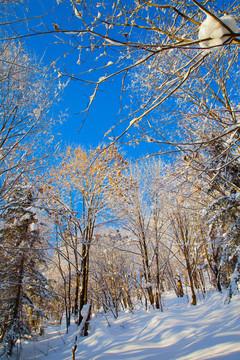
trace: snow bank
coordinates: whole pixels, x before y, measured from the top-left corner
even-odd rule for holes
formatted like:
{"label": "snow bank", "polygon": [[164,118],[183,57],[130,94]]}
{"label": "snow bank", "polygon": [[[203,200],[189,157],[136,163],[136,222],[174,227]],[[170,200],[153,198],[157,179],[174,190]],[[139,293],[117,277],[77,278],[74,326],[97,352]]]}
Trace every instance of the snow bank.
{"label": "snow bank", "polygon": [[[199,40],[202,40],[211,38],[211,40],[207,40],[199,43],[202,48],[218,46],[222,45],[229,40],[229,37],[223,35],[231,34],[229,33],[231,32],[227,29],[219,22],[214,18],[211,15],[207,14],[207,18],[203,22],[200,27],[199,30],[199,35],[198,33]],[[225,15],[220,18],[221,22],[228,26],[234,33],[238,33],[239,30],[236,22],[233,16],[229,15]]]}
{"label": "snow bank", "polygon": [[[87,360],[139,360],[143,359],[154,360],[205,360],[209,359],[236,360],[240,359],[240,315],[239,311],[240,295],[233,297],[232,302],[227,305],[223,303],[223,295],[218,293],[211,293],[195,307],[188,304],[186,298],[176,298],[172,294],[168,294],[164,301],[164,313],[156,310],[146,312],[141,308],[132,312],[122,312],[117,319],[110,318],[106,320],[105,316],[98,314],[91,322],[91,332],[89,336],[84,338],[79,338],[76,354],[76,359]],[[32,343],[25,344],[21,360],[71,360],[71,350],[77,330],[73,324],[68,336],[51,328],[43,338],[39,338],[33,347]]]}

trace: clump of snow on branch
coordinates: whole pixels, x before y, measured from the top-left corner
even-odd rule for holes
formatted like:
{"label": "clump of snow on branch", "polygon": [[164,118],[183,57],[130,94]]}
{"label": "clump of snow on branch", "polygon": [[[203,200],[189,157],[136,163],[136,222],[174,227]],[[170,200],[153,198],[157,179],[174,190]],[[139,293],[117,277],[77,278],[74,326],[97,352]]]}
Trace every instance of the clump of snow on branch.
{"label": "clump of snow on branch", "polygon": [[229,15],[225,15],[218,19],[222,22],[217,21],[215,18],[208,14],[207,13],[207,18],[204,20],[199,29],[199,35],[198,33],[199,40],[210,39],[199,43],[202,48],[220,46],[222,45],[229,40],[229,37],[228,37],[224,35],[230,34],[230,31],[221,24],[221,22],[225,24],[233,32],[237,34],[239,30],[236,22],[233,16]]}
{"label": "clump of snow on branch", "polygon": [[82,19],[83,11],[79,11],[75,6],[74,9],[75,16],[81,19]]}

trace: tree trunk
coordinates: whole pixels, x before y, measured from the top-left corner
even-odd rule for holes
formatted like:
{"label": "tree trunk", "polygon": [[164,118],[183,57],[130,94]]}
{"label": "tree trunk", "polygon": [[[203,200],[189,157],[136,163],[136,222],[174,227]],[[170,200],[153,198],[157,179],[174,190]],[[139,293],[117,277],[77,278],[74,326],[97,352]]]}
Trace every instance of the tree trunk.
{"label": "tree trunk", "polygon": [[84,305],[88,304],[87,303],[88,298],[87,297],[88,285],[89,265],[89,245],[83,244],[82,245],[82,278],[80,294],[79,311],[78,326],[81,323],[83,318],[81,314],[81,311]]}
{"label": "tree trunk", "polygon": [[[10,326],[13,327],[15,322],[16,324],[19,322],[20,314],[22,306],[22,288],[24,272],[24,256],[23,256],[20,262],[19,271],[17,282],[16,296],[16,300],[14,308]],[[8,343],[8,349],[7,354],[11,357],[14,346],[16,341],[14,335],[12,335]]]}
{"label": "tree trunk", "polygon": [[147,284],[147,289],[148,297],[151,305],[154,306],[154,298],[153,293],[152,286],[148,286],[152,282],[150,268],[148,258],[148,253],[145,236],[146,235],[142,234],[142,240],[143,266],[143,271],[145,280]]}
{"label": "tree trunk", "polygon": [[197,303],[196,295],[195,292],[194,287],[194,283],[192,275],[191,268],[190,264],[187,258],[185,256],[187,271],[190,284],[191,291],[192,295],[192,305],[196,305]]}
{"label": "tree trunk", "polygon": [[79,294],[80,282],[80,278],[78,270],[77,269],[76,274],[75,288],[74,303],[74,309],[73,311],[75,316],[79,315],[78,314],[78,308]]}

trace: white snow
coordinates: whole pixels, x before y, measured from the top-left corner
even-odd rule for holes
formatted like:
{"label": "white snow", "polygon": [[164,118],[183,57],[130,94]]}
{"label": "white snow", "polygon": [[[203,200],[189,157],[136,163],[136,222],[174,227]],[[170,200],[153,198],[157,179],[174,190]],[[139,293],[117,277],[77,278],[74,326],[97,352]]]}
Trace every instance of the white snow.
{"label": "white snow", "polygon": [[137,120],[137,118],[132,119],[129,123],[129,126],[132,126],[134,123],[135,125],[135,123]]}
{"label": "white snow", "polygon": [[107,38],[105,38],[105,41],[111,44],[112,45],[116,45],[117,46],[121,45],[121,44],[111,39]]}
{"label": "white snow", "polygon": [[[207,14],[207,18],[204,20],[199,29],[199,35],[198,33],[199,40],[203,40],[206,39],[211,38],[211,40],[207,40],[202,42],[200,42],[200,46],[204,48],[207,47],[219,46],[226,42],[227,41],[229,37],[223,36],[230,33],[223,25],[214,18],[211,15]],[[225,15],[220,18],[219,19],[226,25],[235,33],[238,33],[239,30],[236,22],[233,16],[229,15]]]}
{"label": "white snow", "polygon": [[37,108],[32,110],[34,111],[33,112],[36,118],[39,119],[41,115],[42,111],[41,109]]}
{"label": "white snow", "polygon": [[21,217],[19,221],[21,222],[27,220],[31,219],[30,218],[30,214],[28,213],[25,214]]}
{"label": "white snow", "polygon": [[30,230],[31,232],[39,230],[38,229],[38,225],[35,223],[31,223],[29,229],[30,227]]}
{"label": "white snow", "polygon": [[82,19],[82,16],[83,12],[78,10],[75,6],[74,9],[75,16],[81,19]]}
{"label": "white snow", "polygon": [[[196,307],[187,303],[187,298],[177,298],[172,294],[167,294],[164,303],[164,313],[157,310],[145,311],[141,308],[132,312],[121,312],[117,319],[108,317],[108,322],[103,314],[96,315],[91,321],[91,334],[87,337],[78,338],[76,354],[76,359],[95,360],[118,360],[122,359],[129,360],[139,360],[143,359],[154,360],[205,360],[210,359],[233,360],[240,359],[240,314],[239,310],[240,300],[240,295],[234,296],[230,304],[224,304],[223,295],[215,292],[206,295],[206,299],[200,301]],[[23,351],[20,360],[71,360],[71,351],[75,338],[79,331],[74,323],[70,328],[69,334],[64,334],[64,328],[46,328],[46,335],[39,337],[39,341],[33,342],[28,342],[23,345]]]}

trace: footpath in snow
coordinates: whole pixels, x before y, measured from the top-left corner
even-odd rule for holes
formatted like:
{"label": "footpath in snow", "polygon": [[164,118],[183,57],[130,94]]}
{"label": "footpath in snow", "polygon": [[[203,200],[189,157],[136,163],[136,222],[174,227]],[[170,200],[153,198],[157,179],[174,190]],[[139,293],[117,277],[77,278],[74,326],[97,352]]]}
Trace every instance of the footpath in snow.
{"label": "footpath in snow", "polygon": [[[117,319],[107,318],[101,314],[96,315],[91,322],[91,334],[87,337],[78,339],[76,354],[76,360],[118,360],[123,359],[128,360],[132,359],[139,360],[143,359],[152,360],[202,360],[211,359],[240,360],[240,296],[238,295],[233,298],[230,304],[224,304],[222,295],[218,293],[207,294],[205,300],[201,301],[196,307],[186,303],[186,298],[176,298],[169,294],[164,298],[164,313],[154,310],[147,312],[140,308],[131,312],[121,312]],[[69,334],[65,334],[64,328],[50,327],[46,329],[46,333],[36,341],[23,344],[23,349],[20,360],[71,360],[74,340],[79,331],[74,323],[70,329]]]}

